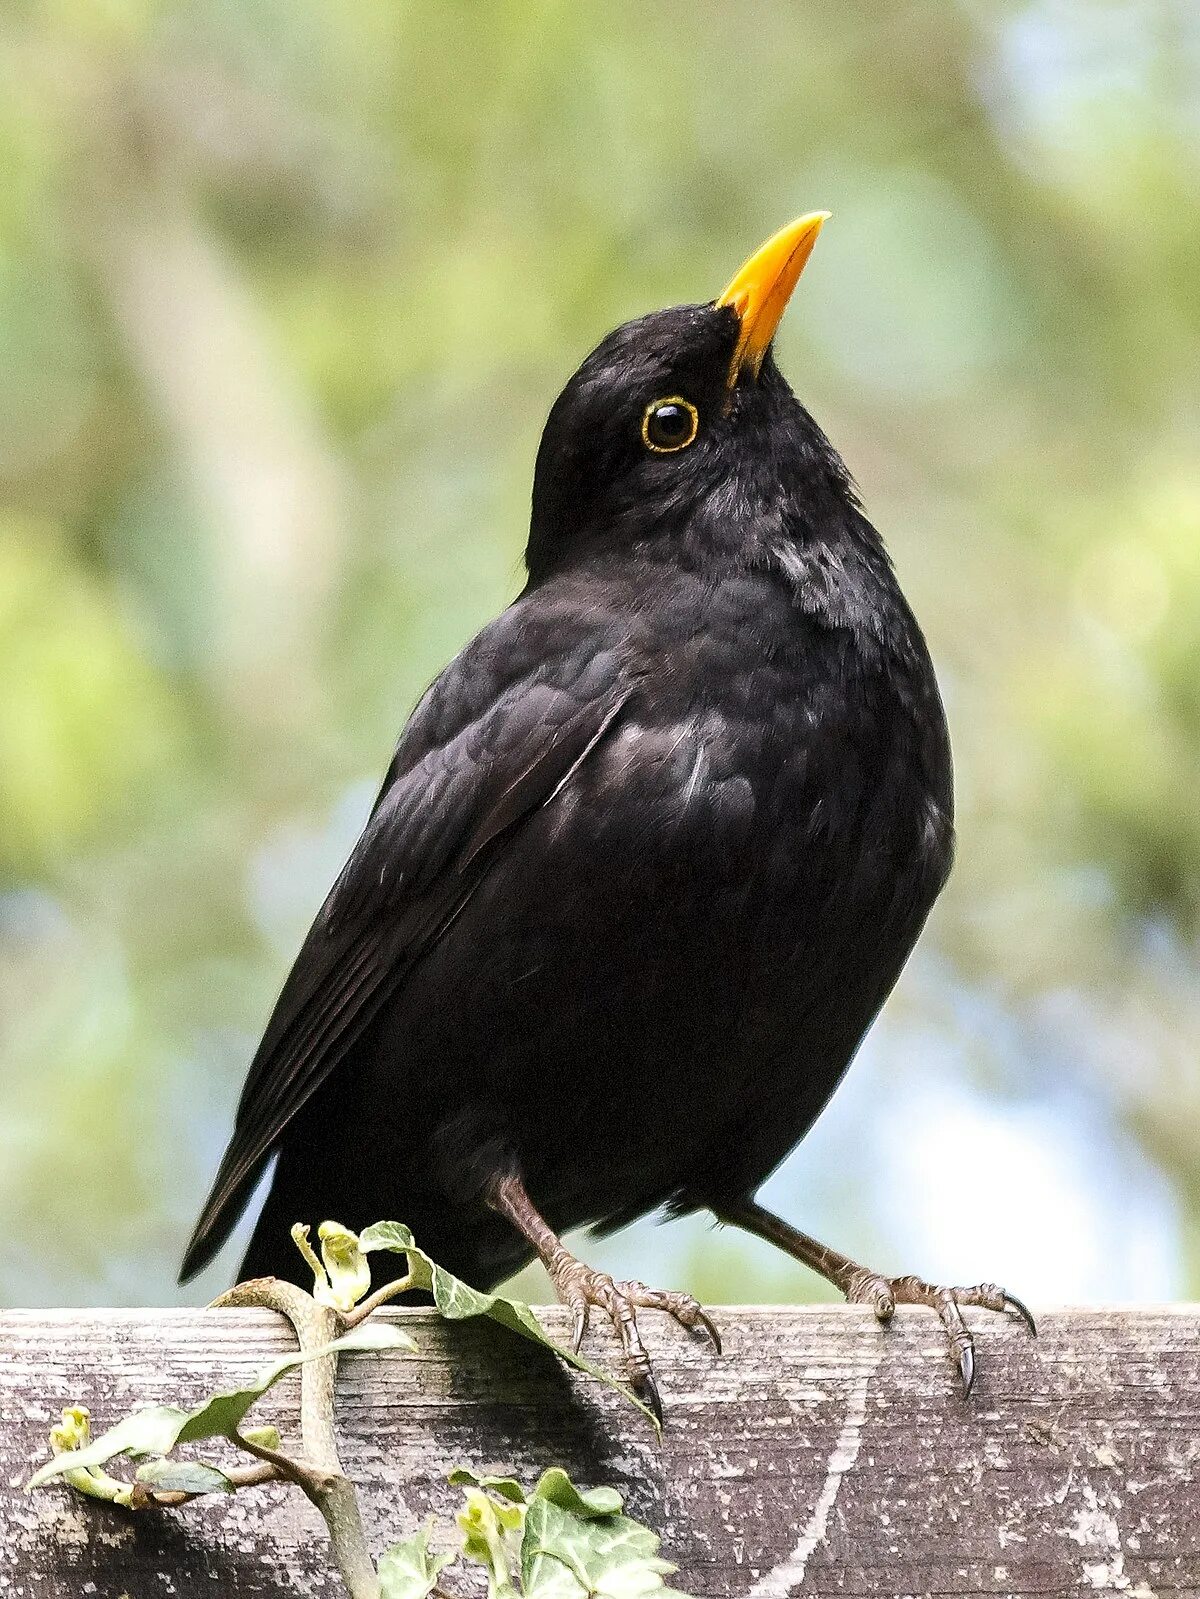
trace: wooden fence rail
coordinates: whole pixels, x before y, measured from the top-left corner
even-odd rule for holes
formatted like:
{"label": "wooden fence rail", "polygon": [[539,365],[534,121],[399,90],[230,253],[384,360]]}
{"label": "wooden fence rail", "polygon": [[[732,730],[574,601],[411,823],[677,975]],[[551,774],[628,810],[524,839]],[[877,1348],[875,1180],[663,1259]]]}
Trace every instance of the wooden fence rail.
{"label": "wooden fence rail", "polygon": [[[1130,1599],[1200,1595],[1200,1306],[1041,1312],[1036,1342],[1015,1323],[974,1313],[980,1368],[973,1400],[963,1402],[935,1320],[903,1309],[886,1331],[857,1307],[730,1309],[718,1314],[727,1345],[723,1358],[648,1313],[642,1318],[668,1412],[661,1445],[646,1420],[601,1386],[559,1370],[551,1357],[490,1325],[445,1323],[420,1310],[395,1312],[417,1339],[420,1353],[347,1357],[338,1382],[343,1463],[358,1485],[376,1549],[460,1501],[445,1476],[457,1464],[498,1467],[532,1482],[549,1464],[563,1464],[577,1481],[622,1489],[631,1512],[655,1527],[690,1594],[775,1599],[798,1592],[847,1595],[1118,1594]],[[321,1518],[296,1491],[273,1485],[171,1511],[128,1512],[81,1499],[58,1484],[26,1496],[21,1486],[46,1453],[46,1432],[66,1403],[84,1402],[101,1428],[140,1402],[192,1403],[249,1375],[289,1347],[290,1329],[270,1312],[226,1311],[0,1312],[0,1599],[240,1599],[252,1595],[338,1596]],[[254,1412],[294,1436],[298,1383],[290,1376]],[[563,1313],[547,1310],[548,1322],[565,1334]]]}

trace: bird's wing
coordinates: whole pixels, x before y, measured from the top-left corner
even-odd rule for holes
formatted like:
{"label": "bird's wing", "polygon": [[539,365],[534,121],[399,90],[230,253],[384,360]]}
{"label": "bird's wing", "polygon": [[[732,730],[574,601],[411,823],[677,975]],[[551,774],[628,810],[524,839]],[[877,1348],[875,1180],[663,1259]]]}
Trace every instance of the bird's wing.
{"label": "bird's wing", "polygon": [[[501,617],[464,651],[427,693],[406,728],[367,826],[316,919],[292,968],[247,1075],[231,1140],[183,1261],[181,1281],[199,1270],[223,1244],[286,1125],[345,1057],[414,964],[449,927],[515,827],[562,788],[612,726],[633,688],[616,650],[592,649],[567,659],[560,652],[519,670],[537,641],[522,634],[517,651],[503,636]],[[498,677],[498,661],[510,667]]]}

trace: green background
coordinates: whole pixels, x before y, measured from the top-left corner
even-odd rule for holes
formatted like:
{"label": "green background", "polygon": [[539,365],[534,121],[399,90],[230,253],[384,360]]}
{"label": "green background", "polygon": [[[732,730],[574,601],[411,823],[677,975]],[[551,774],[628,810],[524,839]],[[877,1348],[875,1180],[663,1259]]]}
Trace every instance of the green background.
{"label": "green background", "polygon": [[[223,1145],[238,1085],[290,957],[360,824],[405,713],[431,676],[518,588],[533,456],[545,411],[575,363],[614,323],[662,304],[713,297],[753,245],[801,210],[833,211],[778,341],[781,365],[846,457],[930,638],[945,690],[959,769],[960,864],[905,978],[833,1106],[768,1192],[800,1224],[888,1269],[1003,1280],[1034,1301],[1200,1293],[1200,988],[1197,981],[1200,857],[1200,10],[1189,0],[879,3],[406,3],[402,0],[8,0],[0,30],[0,1303],[170,1302],[179,1250]],[[692,1222],[607,1240],[594,1257],[718,1299],[796,1298],[825,1291],[781,1256]],[[185,1298],[217,1287],[229,1257]]]}

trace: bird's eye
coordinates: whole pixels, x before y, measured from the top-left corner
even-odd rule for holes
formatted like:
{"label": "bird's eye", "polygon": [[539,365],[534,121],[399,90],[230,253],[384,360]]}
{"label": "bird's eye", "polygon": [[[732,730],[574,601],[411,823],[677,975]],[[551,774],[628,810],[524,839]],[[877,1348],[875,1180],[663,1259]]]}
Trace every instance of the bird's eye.
{"label": "bird's eye", "polygon": [[651,402],[644,412],[642,423],[642,437],[647,448],[656,453],[671,453],[685,448],[693,442],[697,435],[699,420],[697,409],[687,400],[679,396],[673,396]]}

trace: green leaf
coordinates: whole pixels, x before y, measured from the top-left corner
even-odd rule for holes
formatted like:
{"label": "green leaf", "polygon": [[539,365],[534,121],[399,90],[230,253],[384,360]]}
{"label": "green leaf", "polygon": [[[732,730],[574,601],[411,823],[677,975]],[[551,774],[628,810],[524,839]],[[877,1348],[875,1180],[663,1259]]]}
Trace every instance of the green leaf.
{"label": "green leaf", "polygon": [[653,1414],[626,1385],[616,1380],[597,1365],[547,1335],[529,1304],[476,1290],[441,1267],[420,1249],[407,1225],[394,1222],[379,1222],[365,1229],[359,1236],[359,1244],[364,1253],[382,1249],[406,1254],[414,1287],[431,1293],[437,1310],[448,1320],[462,1320],[485,1316],[552,1352],[577,1369],[615,1389],[646,1415],[658,1429],[659,1424]]}
{"label": "green leaf", "polygon": [[519,1482],[512,1478],[493,1476],[480,1476],[468,1467],[456,1467],[449,1475],[448,1480],[451,1485],[470,1485],[495,1494],[514,1503],[524,1505],[526,1501],[526,1494]]}
{"label": "green leaf", "polygon": [[[407,1253],[417,1250],[411,1230],[405,1224],[389,1221],[382,1221],[370,1225],[359,1234],[359,1244],[364,1253],[382,1250],[390,1252]],[[428,1260],[422,1253],[422,1259]]]}
{"label": "green leaf", "polygon": [[609,1487],[579,1490],[561,1467],[548,1469],[528,1497],[519,1482],[509,1477],[480,1475],[465,1467],[458,1467],[448,1480],[465,1488],[466,1508],[457,1518],[464,1533],[464,1554],[488,1568],[490,1599],[506,1599],[515,1594],[511,1570],[517,1559],[516,1534],[521,1533],[519,1556],[523,1594],[529,1599],[584,1599],[594,1594],[610,1599],[638,1599],[666,1591],[662,1578],[676,1569],[658,1556],[659,1538],[647,1528],[621,1514],[622,1496]]}
{"label": "green leaf", "polygon": [[218,1468],[204,1462],[157,1459],[142,1465],[136,1472],[137,1481],[155,1490],[183,1492],[195,1494],[214,1493],[233,1493],[236,1486],[225,1473]]}
{"label": "green leaf", "polygon": [[314,1276],[313,1296],[318,1303],[345,1312],[350,1310],[369,1292],[371,1284],[370,1266],[361,1249],[357,1234],[337,1222],[326,1220],[317,1229],[322,1254],[319,1259],[311,1246],[309,1226],[297,1222],[291,1229],[291,1237]]}
{"label": "green leaf", "polygon": [[600,1516],[613,1516],[619,1514],[623,1505],[622,1496],[614,1489],[604,1486],[582,1491],[575,1486],[565,1471],[559,1467],[552,1467],[543,1473],[530,1499],[544,1499],[583,1519],[591,1519]]}
{"label": "green leaf", "polygon": [[[328,1220],[321,1223],[318,1229],[322,1260],[329,1278],[329,1305],[341,1311],[349,1311],[370,1291],[371,1283],[370,1267],[356,1234],[338,1223]],[[323,1302],[318,1291],[314,1297]]]}
{"label": "green leaf", "polygon": [[433,1555],[427,1550],[431,1527],[427,1524],[414,1534],[390,1547],[379,1559],[378,1571],[383,1599],[426,1599],[436,1585],[439,1572],[455,1558],[448,1554]]}
{"label": "green leaf", "polygon": [[33,1475],[26,1487],[32,1489],[71,1470],[101,1465],[117,1456],[166,1455],[178,1444],[233,1434],[250,1408],[279,1378],[304,1362],[334,1353],[370,1352],[399,1347],[416,1349],[411,1338],[390,1323],[366,1321],[337,1340],[307,1352],[293,1352],[262,1371],[250,1387],[215,1395],[188,1412],[172,1406],[148,1407],[127,1417],[84,1447],[57,1454]]}
{"label": "green leaf", "polygon": [[487,1567],[490,1599],[505,1599],[515,1593],[510,1572],[517,1555],[517,1540],[525,1515],[525,1507],[507,1501],[499,1502],[480,1489],[469,1485],[464,1490],[466,1506],[456,1519],[464,1534],[463,1552],[466,1557]]}
{"label": "green leaf", "polygon": [[90,1414],[87,1408],[82,1406],[69,1406],[62,1411],[60,1423],[51,1429],[48,1440],[55,1454],[69,1450],[73,1451],[87,1446],[90,1441]]}
{"label": "green leaf", "polygon": [[189,1413],[169,1405],[141,1408],[83,1447],[58,1453],[35,1472],[27,1485],[27,1491],[40,1486],[52,1478],[80,1468],[98,1467],[118,1456],[164,1455],[171,1450]]}
{"label": "green leaf", "polygon": [[527,1599],[640,1599],[667,1591],[663,1578],[677,1569],[658,1555],[660,1540],[650,1529],[624,1515],[578,1514],[545,1497],[532,1499],[526,1516],[521,1553],[522,1590]]}
{"label": "green leaf", "polygon": [[191,1442],[217,1436],[232,1436],[253,1404],[286,1373],[310,1360],[336,1353],[370,1352],[399,1347],[414,1350],[416,1346],[410,1337],[392,1324],[368,1320],[338,1339],[307,1352],[298,1351],[283,1357],[261,1372],[252,1384],[245,1388],[215,1395],[187,1415],[174,1442]]}
{"label": "green leaf", "polygon": [[262,1447],[278,1451],[281,1446],[280,1436],[277,1428],[270,1424],[256,1427],[240,1429],[240,1436],[246,1441],[257,1444]]}

